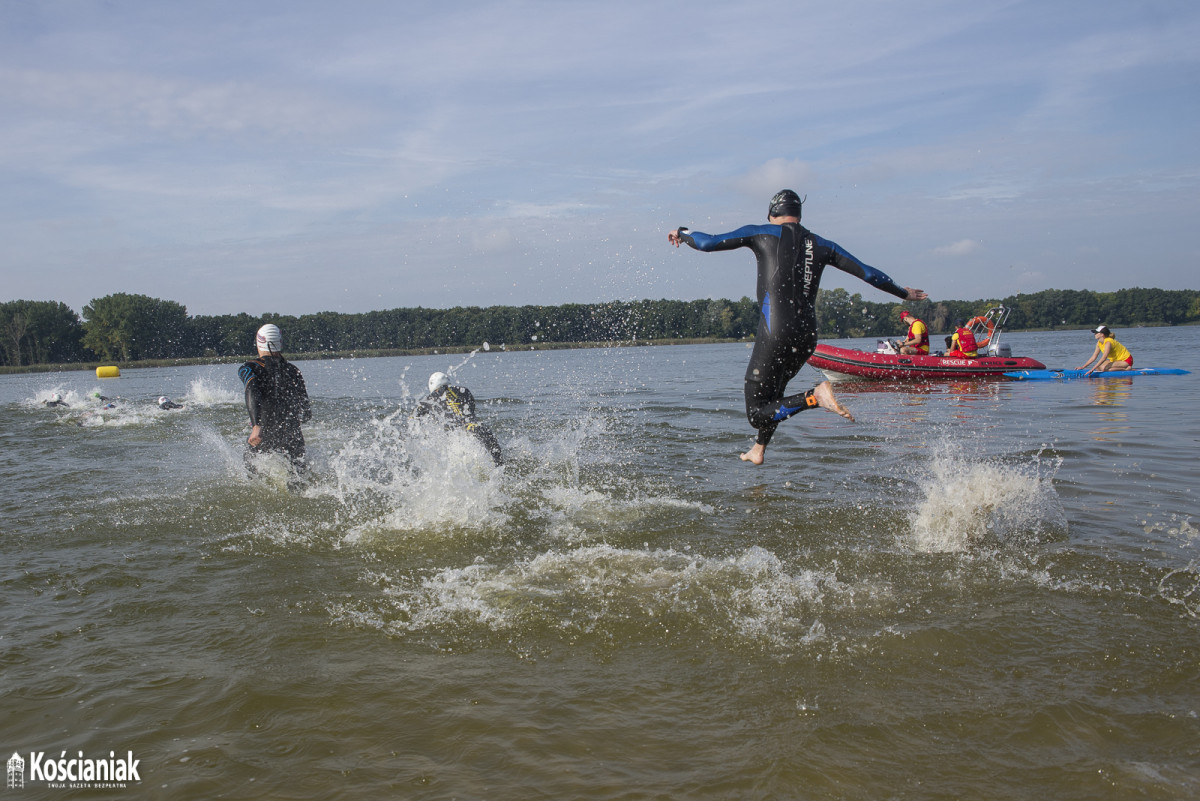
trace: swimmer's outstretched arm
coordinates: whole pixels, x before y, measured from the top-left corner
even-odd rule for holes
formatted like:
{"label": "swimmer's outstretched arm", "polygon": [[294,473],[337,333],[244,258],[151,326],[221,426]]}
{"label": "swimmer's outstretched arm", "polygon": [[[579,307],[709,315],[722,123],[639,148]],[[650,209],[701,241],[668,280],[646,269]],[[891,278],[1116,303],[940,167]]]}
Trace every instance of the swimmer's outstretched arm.
{"label": "swimmer's outstretched arm", "polygon": [[757,234],[768,233],[776,234],[779,229],[778,225],[747,225],[726,234],[712,235],[697,231],[692,231],[683,225],[668,233],[668,241],[677,247],[684,243],[696,249],[705,252],[732,250],[737,248],[752,246],[751,241]]}

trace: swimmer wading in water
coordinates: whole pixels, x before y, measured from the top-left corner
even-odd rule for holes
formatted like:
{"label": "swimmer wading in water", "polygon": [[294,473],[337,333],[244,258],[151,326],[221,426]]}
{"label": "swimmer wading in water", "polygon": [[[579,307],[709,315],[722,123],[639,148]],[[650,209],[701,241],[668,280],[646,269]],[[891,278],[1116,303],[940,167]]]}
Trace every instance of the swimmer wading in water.
{"label": "swimmer wading in water", "polygon": [[757,295],[761,316],[744,385],[747,419],[758,432],[753,447],[740,458],[757,465],[764,462],[766,448],[780,422],[799,412],[818,406],[835,412],[853,422],[853,417],[836,399],[828,380],[804,393],[786,396],[786,385],[809,359],[818,343],[814,303],[824,267],[832,265],[904,300],[923,300],[928,295],[922,290],[898,286],[889,276],[855,258],[836,243],[819,236],[800,225],[802,201],[793,190],[781,190],[770,200],[767,225],[748,225],[726,234],[710,235],[681,227],[668,233],[669,242],[677,247],[683,242],[700,251],[711,252],[749,248],[757,258]]}
{"label": "swimmer wading in water", "polygon": [[475,399],[470,390],[465,387],[450,385],[449,376],[441,372],[435,372],[429,377],[428,386],[429,394],[419,402],[414,416],[419,417],[429,414],[434,414],[449,428],[461,427],[471,433],[490,454],[495,464],[499,465],[504,462],[499,442],[489,427],[477,420],[475,412]]}
{"label": "swimmer wading in water", "polygon": [[245,387],[245,401],[252,428],[247,441],[252,453],[273,452],[285,453],[299,470],[305,467],[306,444],[300,426],[311,419],[311,407],[304,380],[299,369],[285,359],[282,354],[280,329],[272,324],[261,326],[256,335],[257,358],[242,365],[237,372]]}

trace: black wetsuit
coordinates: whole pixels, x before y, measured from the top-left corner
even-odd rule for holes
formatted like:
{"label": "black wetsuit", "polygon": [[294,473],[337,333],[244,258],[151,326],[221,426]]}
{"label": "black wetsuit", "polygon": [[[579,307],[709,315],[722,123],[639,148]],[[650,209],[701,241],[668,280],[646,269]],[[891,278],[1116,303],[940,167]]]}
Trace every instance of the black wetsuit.
{"label": "black wetsuit", "polygon": [[711,235],[680,228],[678,232],[681,240],[697,250],[712,252],[746,247],[753,251],[757,259],[757,294],[761,315],[753,350],[745,378],[745,397],[747,417],[757,431],[756,444],[767,445],[780,421],[816,404],[811,392],[785,397],[786,386],[813,353],[817,343],[817,330],[814,304],[824,267],[832,265],[900,298],[907,298],[907,291],[882,272],[863,263],[835,243],[813,233],[798,223],[747,225],[727,234]]}
{"label": "black wetsuit", "polygon": [[245,386],[245,400],[251,424],[261,427],[262,443],[250,449],[255,452],[282,452],[287,454],[297,466],[303,466],[307,447],[299,424],[311,420],[311,407],[304,380],[298,368],[279,355],[262,356],[239,367],[239,375]]}
{"label": "black wetsuit", "polygon": [[496,464],[502,464],[502,455],[499,443],[491,430],[485,425],[475,420],[475,400],[472,393],[466,387],[446,386],[420,400],[415,415],[420,416],[431,413],[437,414],[447,427],[463,427],[477,438],[489,452]]}

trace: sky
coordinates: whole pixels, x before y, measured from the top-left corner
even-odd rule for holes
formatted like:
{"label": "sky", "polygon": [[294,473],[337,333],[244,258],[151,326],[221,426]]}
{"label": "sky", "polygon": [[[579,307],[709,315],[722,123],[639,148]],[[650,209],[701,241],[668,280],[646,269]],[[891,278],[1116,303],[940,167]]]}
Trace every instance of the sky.
{"label": "sky", "polygon": [[[747,250],[709,255],[667,244],[667,231],[682,225],[711,234],[765,221],[768,199],[782,187],[807,195],[803,223],[897,281],[941,299],[980,299],[1053,289],[1200,288],[1200,190],[1200,4],[1190,0],[841,0],[837,2],[508,0],[504,2],[246,0],[167,3],[160,0],[0,0],[0,299],[60,300],[80,313],[92,299],[123,291],[179,302],[193,315],[352,312],[398,308],[582,303],[642,299],[741,298],[755,293],[754,258]],[[822,282],[882,303],[894,298],[831,268]]]}

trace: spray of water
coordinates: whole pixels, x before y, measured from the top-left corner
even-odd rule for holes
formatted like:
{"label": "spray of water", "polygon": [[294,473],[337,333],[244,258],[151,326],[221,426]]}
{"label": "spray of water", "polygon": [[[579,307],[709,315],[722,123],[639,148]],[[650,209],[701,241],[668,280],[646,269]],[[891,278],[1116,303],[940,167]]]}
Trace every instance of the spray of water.
{"label": "spray of water", "polygon": [[508,520],[504,507],[511,500],[502,483],[504,469],[496,467],[487,451],[471,434],[462,430],[445,430],[433,417],[413,418],[404,406],[385,416],[371,421],[366,428],[349,437],[329,461],[332,478],[331,492],[355,519],[360,519],[346,539],[351,543],[380,532],[413,531],[495,530]]}
{"label": "spray of water", "polygon": [[1020,541],[1040,541],[1066,532],[1067,523],[1063,506],[1054,489],[1053,480],[1059,462],[1045,463],[1039,454],[1029,463],[1015,463],[999,457],[984,457],[968,452],[965,442],[946,440],[935,444],[931,450],[928,478],[924,485],[924,496],[910,519],[909,541],[912,548],[922,552],[961,552],[980,545]]}
{"label": "spray of water", "polygon": [[612,636],[615,629],[637,629],[650,636],[685,629],[703,636],[728,636],[780,648],[820,640],[828,636],[820,615],[877,594],[870,587],[846,585],[832,570],[789,571],[775,555],[756,546],[727,557],[708,557],[672,550],[645,550],[593,545],[564,550],[551,550],[511,564],[492,564],[480,559],[468,566],[441,570],[422,579],[375,572],[368,579],[383,591],[375,604],[342,604],[330,610],[336,619],[350,624],[378,628],[398,636],[441,633],[481,626],[493,632],[550,628],[573,634]]}
{"label": "spray of water", "polygon": [[238,405],[243,404],[244,396],[242,392],[230,388],[225,384],[214,384],[204,379],[198,379],[191,382],[189,390],[182,402],[186,405],[208,407],[215,406]]}

